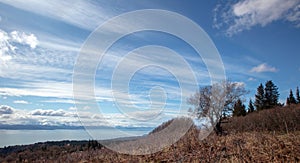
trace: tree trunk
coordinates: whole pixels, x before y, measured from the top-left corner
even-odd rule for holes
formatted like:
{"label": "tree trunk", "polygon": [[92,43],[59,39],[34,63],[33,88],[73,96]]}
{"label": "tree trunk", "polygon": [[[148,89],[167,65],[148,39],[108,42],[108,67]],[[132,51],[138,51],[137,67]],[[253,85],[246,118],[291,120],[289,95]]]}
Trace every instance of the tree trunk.
{"label": "tree trunk", "polygon": [[221,125],[221,120],[219,120],[214,128],[215,133],[218,135],[222,135],[223,131]]}

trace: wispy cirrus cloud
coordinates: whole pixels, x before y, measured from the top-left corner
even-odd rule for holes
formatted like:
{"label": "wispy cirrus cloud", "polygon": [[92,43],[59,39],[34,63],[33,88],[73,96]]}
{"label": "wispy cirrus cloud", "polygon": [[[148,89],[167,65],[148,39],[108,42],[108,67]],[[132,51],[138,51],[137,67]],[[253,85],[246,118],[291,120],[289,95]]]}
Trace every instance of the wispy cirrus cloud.
{"label": "wispy cirrus cloud", "polygon": [[[26,33],[19,31],[6,32],[0,29],[0,63],[2,64],[0,67],[0,76],[7,78],[33,79],[40,79],[42,76],[47,77],[54,76],[52,77],[56,78],[67,74],[57,75],[60,73],[72,73],[72,67],[75,61],[78,51],[72,47],[64,47],[65,50],[61,50],[51,49],[47,48],[47,45],[51,47],[55,45],[49,45],[43,42],[46,47],[39,47],[40,42],[37,38],[35,34],[31,33]],[[50,73],[46,76],[45,73]]]}
{"label": "wispy cirrus cloud", "polygon": [[13,101],[13,103],[18,104],[29,104],[29,102],[24,100],[15,100],[17,101]]}
{"label": "wispy cirrus cloud", "polygon": [[[26,80],[31,82],[23,82],[15,87],[3,86],[0,90],[0,94],[7,96],[33,96],[45,98],[49,98],[66,103],[72,103],[72,89],[71,80],[72,70],[76,56],[73,51],[80,50],[72,46],[73,53],[68,52],[69,48],[64,41],[53,43],[58,40],[47,42],[38,40],[40,44],[35,47],[31,43],[27,49],[20,47],[16,57],[12,55],[9,66],[5,68],[0,76],[4,78]],[[92,29],[105,19],[106,14],[102,14],[99,6],[95,7],[91,1],[53,1],[49,2],[31,1],[24,2],[22,1],[2,1],[5,3],[20,9],[44,16],[66,23],[82,28],[88,29]],[[135,58],[134,62],[128,63],[128,67],[122,71],[127,72],[131,65],[149,60],[170,66],[178,75],[182,79],[182,83],[189,85],[190,81],[184,69],[180,68],[182,64],[178,64],[169,59],[164,59],[157,57],[146,56],[145,58],[139,57]],[[161,104],[158,102],[148,100],[148,93],[140,95],[133,95],[135,100],[129,101],[123,97],[128,96],[128,92],[125,92],[121,98],[125,104],[134,103],[140,106],[148,106],[150,101],[154,106]],[[111,102],[115,99],[110,96],[111,90],[107,87],[99,87],[95,90],[102,93],[95,98],[99,101],[104,100]],[[181,94],[179,87],[174,87],[165,81],[156,83],[165,88],[168,94],[178,98],[178,94]],[[115,24],[109,27],[108,31],[113,32],[122,32],[131,26]],[[156,72],[151,69],[146,69],[145,73],[141,74],[147,79],[154,75],[164,78],[165,74]],[[137,112],[135,114],[140,117],[147,117],[151,113]],[[145,82],[143,87],[154,86],[151,82]],[[141,17],[139,21],[147,22],[149,20],[144,20]],[[192,92],[187,92],[188,95],[195,92],[191,89]],[[69,10],[65,10],[65,6],[69,6]],[[60,51],[55,51],[58,46]],[[100,76],[106,76],[102,72]],[[33,119],[32,115],[26,115]],[[203,75],[201,70],[200,78]],[[14,70],[9,68],[14,66]],[[207,77],[207,72],[205,72],[205,77]],[[84,85],[81,90],[85,90]],[[107,64],[111,65],[112,61]],[[119,80],[120,83],[125,81]],[[139,94],[142,90],[137,91]],[[58,45],[62,42],[62,46]],[[32,51],[32,47],[36,48]],[[159,20],[159,18],[153,18]],[[46,48],[52,48],[50,50]]]}
{"label": "wispy cirrus cloud", "polygon": [[225,5],[218,4],[214,10],[214,27],[218,29],[225,29],[225,33],[229,36],[236,34],[245,30],[249,30],[255,26],[261,26],[263,27],[275,21],[286,21],[290,22],[296,26],[294,27],[300,27],[300,0],[288,0],[284,1],[280,0],[241,0],[237,2],[229,2]]}
{"label": "wispy cirrus cloud", "polygon": [[250,77],[249,76],[248,81],[256,81],[258,79],[252,78],[254,77]]}
{"label": "wispy cirrus cloud", "polygon": [[277,72],[278,70],[278,69],[274,67],[267,64],[267,63],[263,63],[259,65],[254,67],[250,70],[250,72],[254,72],[258,73],[265,72]]}
{"label": "wispy cirrus cloud", "polygon": [[[72,47],[71,50],[67,50],[68,48],[63,48],[64,50],[49,49],[47,46],[43,47],[39,46],[40,41],[37,38],[34,33],[25,33],[21,31],[17,31],[7,32],[0,29],[0,77],[6,80],[11,80],[17,82],[9,82],[0,86],[0,94],[6,96],[31,96],[42,97],[65,98],[72,99],[72,86],[71,82],[72,78],[72,68],[76,58],[76,53]],[[30,104],[26,101],[22,100],[13,101],[16,104]]]}
{"label": "wispy cirrus cloud", "polygon": [[[105,20],[109,17],[105,8],[94,4],[98,2],[92,1],[87,1],[83,0],[71,1],[73,0],[63,1],[58,0],[46,1],[30,0],[26,1],[18,0],[12,1],[8,0],[4,0],[0,2],[16,7],[20,9],[40,15],[52,18],[81,28],[91,30],[95,28],[99,25]],[[108,4],[103,2],[102,5]],[[66,5],[67,7],[69,9],[66,9]]]}
{"label": "wispy cirrus cloud", "polygon": [[10,87],[0,87],[0,95],[7,96],[31,96],[44,97],[63,98],[67,98],[71,99],[73,97],[72,94],[72,85],[71,83],[44,81],[40,81],[38,82],[32,82],[22,83],[21,87],[16,88]]}

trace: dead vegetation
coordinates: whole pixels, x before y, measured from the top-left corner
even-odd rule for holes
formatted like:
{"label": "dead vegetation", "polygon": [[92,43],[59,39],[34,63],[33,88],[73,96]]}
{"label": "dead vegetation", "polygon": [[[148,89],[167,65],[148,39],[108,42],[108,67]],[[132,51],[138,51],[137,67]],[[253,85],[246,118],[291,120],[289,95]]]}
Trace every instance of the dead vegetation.
{"label": "dead vegetation", "polygon": [[300,104],[298,105],[293,105],[282,107],[278,107],[271,109],[266,109],[258,112],[254,112],[247,115],[248,116],[240,117],[234,117],[230,118],[230,123],[228,123],[224,124],[224,129],[233,134],[237,132],[249,132],[256,131],[260,132],[263,131],[272,132],[287,133],[291,132],[300,131]]}
{"label": "dead vegetation", "polygon": [[[69,150],[63,153],[62,148],[54,148],[50,147],[39,151],[31,158],[30,162],[299,162],[300,160],[300,122],[300,105],[281,108],[270,109],[255,113],[252,113],[244,117],[231,118],[224,128],[228,131],[228,135],[223,136],[219,136],[212,134],[202,141],[198,139],[199,132],[194,125],[188,131],[180,140],[170,146],[166,147],[155,153],[144,155],[135,155],[121,154],[104,147],[98,148],[86,148],[83,150]],[[14,152],[4,157],[0,158],[0,162],[17,162],[20,155],[24,156],[24,153],[20,152],[18,153]],[[150,136],[161,131],[165,128],[170,125],[170,121],[157,128]],[[51,154],[51,150],[55,149],[56,157],[41,157],[43,152],[47,152]],[[20,162],[25,162],[29,160],[24,159]]]}
{"label": "dead vegetation", "polygon": [[110,150],[105,148],[97,150],[77,152],[62,156],[57,159],[61,161],[65,160],[71,162],[133,162],[178,162],[253,162],[300,162],[300,132],[296,132],[282,135],[275,135],[270,133],[254,132],[247,132],[224,136],[211,135],[206,139],[200,142],[197,137],[198,131],[194,129],[191,129],[188,134],[176,143],[156,153],[147,155],[131,155],[119,154]]}

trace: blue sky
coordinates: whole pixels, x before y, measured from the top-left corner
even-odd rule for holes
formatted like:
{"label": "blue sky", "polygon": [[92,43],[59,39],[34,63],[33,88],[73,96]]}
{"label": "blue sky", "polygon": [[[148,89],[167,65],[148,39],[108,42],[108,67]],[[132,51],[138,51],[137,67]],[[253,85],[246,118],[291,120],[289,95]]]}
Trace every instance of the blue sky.
{"label": "blue sky", "polygon": [[[210,78],[206,65],[193,48],[179,38],[162,32],[152,31],[135,32],[122,38],[110,47],[97,68],[95,76],[95,97],[101,109],[85,107],[77,112],[73,98],[73,70],[81,49],[90,34],[100,25],[114,17],[127,12],[144,9],[160,9],[175,12],[188,18],[196,23],[207,33],[218,49],[223,62],[227,78],[244,85],[250,92],[245,98],[254,98],[257,86],[271,79],[279,88],[281,102],[285,102],[290,88],[294,89],[300,85],[300,68],[299,64],[300,56],[300,0],[237,0],[229,2],[225,1],[191,1],[187,2],[174,0],[158,1],[67,1],[42,1],[0,0],[0,7],[0,109],[1,124],[18,124],[81,125],[77,113],[89,125],[130,126],[155,126],[166,120],[184,113],[188,107],[185,102],[187,97],[196,91],[192,89],[180,90],[181,84],[177,79],[177,75],[169,71],[172,69],[183,79],[183,83],[188,85],[190,81],[181,61],[166,52],[163,58],[156,54],[162,54],[162,48],[157,48],[153,55],[137,56],[129,53],[150,44],[171,49],[182,57],[193,71],[199,86],[210,84]],[[135,72],[127,84],[126,75],[134,65],[151,62],[156,64],[146,66]],[[115,90],[121,85],[128,84],[128,92]],[[116,67],[122,60],[125,65],[120,68]],[[115,29],[125,29],[131,26],[121,26]],[[166,69],[160,67],[163,63],[170,67]],[[160,21],[162,26],[166,22]],[[121,110],[120,105],[126,107]]]}

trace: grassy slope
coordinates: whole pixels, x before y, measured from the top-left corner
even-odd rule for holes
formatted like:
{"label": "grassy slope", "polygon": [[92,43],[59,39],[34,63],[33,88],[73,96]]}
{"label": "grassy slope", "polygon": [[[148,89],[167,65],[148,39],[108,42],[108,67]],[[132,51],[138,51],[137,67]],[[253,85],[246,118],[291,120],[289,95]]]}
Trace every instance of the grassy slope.
{"label": "grassy slope", "polygon": [[[234,162],[242,161],[253,162],[260,161],[267,162],[300,162],[300,105],[283,108],[278,108],[252,113],[244,117],[236,117],[229,119],[230,122],[224,125],[225,130],[229,131],[229,134],[225,136],[217,136],[212,134],[203,141],[199,141],[198,136],[198,132],[194,127],[190,129],[188,133],[172,146],[168,147],[161,151],[150,155],[134,156],[119,154],[106,149],[97,150],[90,152],[84,152],[74,153],[69,157],[69,161],[84,160],[99,162],[103,161],[122,162],[132,161],[136,162],[163,161],[168,161],[172,162],[177,161],[189,162],[193,161],[196,162],[200,161],[209,162],[221,162],[219,161]],[[158,127],[153,131],[158,132],[171,123],[167,122]],[[63,160],[68,158],[64,156],[60,158]]]}
{"label": "grassy slope", "polygon": [[270,133],[252,132],[247,132],[224,136],[220,137],[215,135],[211,135],[203,141],[199,141],[197,138],[197,131],[191,131],[178,142],[171,146],[161,151],[154,154],[138,156],[134,156],[115,153],[107,149],[93,150],[91,151],[77,152],[59,157],[59,160],[67,160],[73,162],[81,160],[82,162],[86,161],[99,162],[125,162],[129,161],[133,162],[166,161],[175,162],[179,161],[188,162],[197,161],[212,162],[218,162],[222,161],[233,162],[243,161],[252,162],[258,161],[269,162],[288,162],[286,161],[296,162],[300,162],[300,132],[295,132],[281,135],[281,134],[274,135]]}

